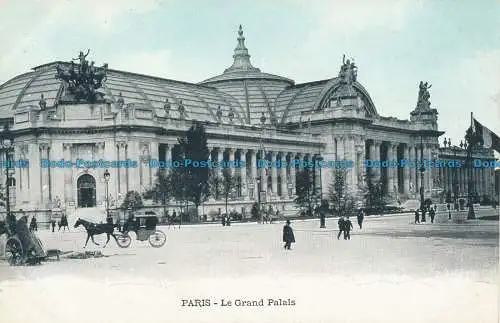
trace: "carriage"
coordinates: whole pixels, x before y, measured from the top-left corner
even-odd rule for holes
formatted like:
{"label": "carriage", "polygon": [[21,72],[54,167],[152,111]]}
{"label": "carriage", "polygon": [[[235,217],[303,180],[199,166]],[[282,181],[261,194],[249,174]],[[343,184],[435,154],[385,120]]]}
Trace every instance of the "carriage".
{"label": "carriage", "polygon": [[29,231],[28,226],[25,220],[21,218],[9,228],[6,221],[0,221],[0,235],[6,234],[7,238],[5,244],[4,255],[10,265],[23,265],[28,264],[30,265],[39,264],[50,256],[56,256],[59,260],[59,254],[49,255],[47,251],[45,250],[41,241],[38,237]]}
{"label": "carriage", "polygon": [[128,219],[125,223],[120,233],[116,235],[118,245],[123,248],[129,247],[131,243],[131,239],[130,232],[134,232],[136,236],[136,240],[143,241],[148,240],[151,246],[157,248],[162,247],[166,242],[166,236],[164,232],[156,228],[159,221],[157,215],[145,214],[138,215],[135,215],[133,219]]}

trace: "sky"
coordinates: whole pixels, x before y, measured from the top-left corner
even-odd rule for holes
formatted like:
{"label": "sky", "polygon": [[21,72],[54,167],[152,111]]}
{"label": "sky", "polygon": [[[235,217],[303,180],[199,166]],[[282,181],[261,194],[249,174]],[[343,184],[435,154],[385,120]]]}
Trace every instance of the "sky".
{"label": "sky", "polygon": [[0,84],[39,65],[58,60],[68,61],[76,57],[79,51],[91,49],[90,59],[100,66],[106,62],[110,68],[190,82],[198,82],[221,73],[231,65],[239,24],[243,28],[252,63],[262,71],[287,77],[298,83],[327,79],[338,76],[343,54],[354,59],[358,68],[358,80],[368,91],[380,115],[408,119],[416,104],[419,81],[432,83],[430,105],[437,109],[439,129],[455,144],[459,143],[470,123],[470,112],[484,125],[500,135],[500,0],[348,0],[255,0],[251,1],[193,0],[109,0],[105,1],[83,0],[0,0]]}

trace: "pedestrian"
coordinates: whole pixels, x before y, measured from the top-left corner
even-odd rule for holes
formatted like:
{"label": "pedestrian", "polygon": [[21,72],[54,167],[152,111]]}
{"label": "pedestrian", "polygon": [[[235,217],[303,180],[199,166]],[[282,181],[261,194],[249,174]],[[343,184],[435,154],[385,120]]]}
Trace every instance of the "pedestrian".
{"label": "pedestrian", "polygon": [[285,242],[284,249],[290,250],[291,248],[291,243],[295,243],[295,240],[293,230],[291,226],[290,225],[290,220],[287,220],[285,225],[283,228],[283,242]]}
{"label": "pedestrian", "polygon": [[55,220],[51,220],[52,233],[53,232],[55,232],[56,221]]}
{"label": "pedestrian", "polygon": [[347,217],[344,223],[344,239],[347,240],[347,239],[350,240],[350,230],[353,229],[353,225],[349,218],[350,217]]}
{"label": "pedestrian", "polygon": [[362,209],[361,208],[357,216],[357,221],[360,229],[362,229],[362,226],[364,218],[364,210]]}
{"label": "pedestrian", "polygon": [[344,231],[345,223],[343,216],[340,216],[339,221],[338,219],[338,224],[339,232],[337,236],[338,241],[341,235]]}
{"label": "pedestrian", "polygon": [[419,224],[420,222],[420,216],[419,211],[417,208],[415,211],[415,224]]}
{"label": "pedestrian", "polygon": [[231,224],[231,217],[229,214],[226,218],[226,226],[230,226]]}
{"label": "pedestrian", "polygon": [[435,213],[436,215],[435,210],[435,208],[430,208],[429,213],[431,219],[431,223],[434,223]]}
{"label": "pedestrian", "polygon": [[221,219],[223,227],[224,226],[226,226],[226,215],[224,215],[226,214],[222,215]]}
{"label": "pedestrian", "polygon": [[451,220],[451,207],[450,203],[447,203],[447,207],[449,215],[448,219]]}
{"label": "pedestrian", "polygon": [[32,217],[32,220],[30,222],[29,231],[32,232],[37,231],[37,225],[36,218],[34,217]]}

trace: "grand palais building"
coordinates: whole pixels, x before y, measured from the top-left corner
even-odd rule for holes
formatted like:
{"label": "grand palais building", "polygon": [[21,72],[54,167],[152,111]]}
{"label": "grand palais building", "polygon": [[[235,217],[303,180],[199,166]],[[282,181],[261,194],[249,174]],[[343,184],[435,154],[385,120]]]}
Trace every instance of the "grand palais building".
{"label": "grand palais building", "polygon": [[[282,210],[293,210],[298,168],[290,167],[257,168],[256,161],[263,158],[273,162],[294,160],[321,161],[350,160],[353,167],[347,169],[347,184],[355,192],[365,186],[365,160],[428,160],[465,160],[466,150],[456,145],[443,145],[443,133],[438,126],[438,111],[430,106],[427,82],[414,89],[419,98],[414,107],[408,109],[409,120],[380,116],[368,91],[357,78],[357,66],[351,61],[339,58],[339,73],[328,79],[298,84],[285,77],[266,73],[252,66],[240,25],[232,65],[221,74],[197,83],[191,83],[143,75],[95,66],[88,54],[81,52],[76,61],[47,63],[13,78],[0,86],[0,118],[3,124],[9,124],[14,140],[13,160],[29,160],[29,167],[16,168],[9,181],[13,210],[47,210],[58,206],[71,212],[91,208],[103,209],[106,200],[105,167],[110,166],[109,195],[114,205],[118,205],[128,191],[134,190],[142,193],[154,184],[157,169],[150,167],[150,160],[169,161],[178,155],[178,140],[191,126],[194,120],[202,122],[206,129],[212,160],[245,161],[246,167],[231,170],[238,179],[237,189],[230,202],[230,209],[248,214],[253,203],[259,200]],[[419,189],[423,185],[426,196],[435,196],[434,192],[451,191],[456,184],[459,196],[466,196],[468,182],[465,168],[437,167],[426,169],[422,181],[418,167],[373,168],[373,176],[381,180],[388,199],[394,201],[418,198]],[[475,191],[480,195],[495,196],[494,168],[477,168],[473,173]],[[325,197],[332,181],[333,167],[315,169],[315,184]],[[130,167],[113,167],[117,164],[96,167],[76,160],[95,161],[130,161]],[[71,161],[73,167],[44,167],[40,160]],[[224,209],[224,202],[212,198],[203,205],[206,210]],[[494,160],[492,151],[484,149],[474,157]],[[6,173],[2,172],[2,183],[6,182]]]}

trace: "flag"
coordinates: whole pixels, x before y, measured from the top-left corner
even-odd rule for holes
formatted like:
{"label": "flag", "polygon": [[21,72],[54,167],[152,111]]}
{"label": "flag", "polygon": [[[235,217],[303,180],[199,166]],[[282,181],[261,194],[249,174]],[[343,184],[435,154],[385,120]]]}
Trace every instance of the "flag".
{"label": "flag", "polygon": [[495,150],[500,153],[500,137],[493,132],[491,130],[484,126],[475,119],[473,119],[474,128],[474,132],[481,138],[482,138],[482,143],[484,147],[488,148],[492,148]]}

